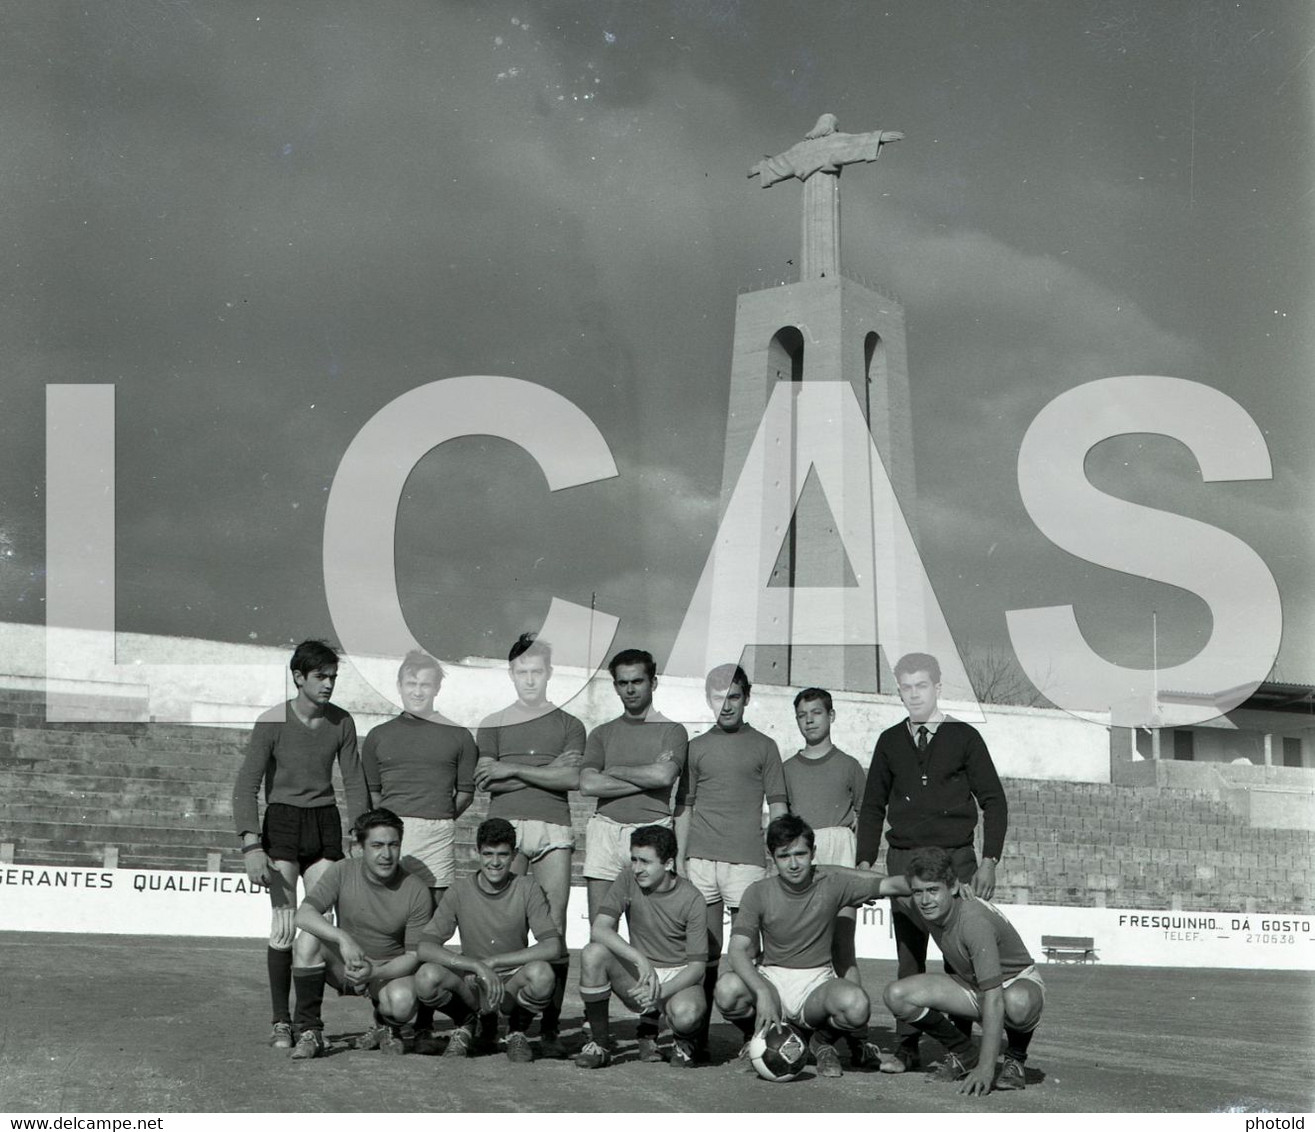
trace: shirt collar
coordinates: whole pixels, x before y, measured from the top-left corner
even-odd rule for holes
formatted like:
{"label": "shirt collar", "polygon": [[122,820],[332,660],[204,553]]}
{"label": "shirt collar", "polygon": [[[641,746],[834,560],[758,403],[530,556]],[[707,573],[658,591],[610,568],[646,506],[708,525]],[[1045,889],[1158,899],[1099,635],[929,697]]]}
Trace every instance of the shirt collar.
{"label": "shirt collar", "polygon": [[919,727],[926,727],[930,735],[934,736],[938,728],[947,718],[939,708],[925,723],[918,724],[907,718],[906,723],[910,736],[916,741]]}

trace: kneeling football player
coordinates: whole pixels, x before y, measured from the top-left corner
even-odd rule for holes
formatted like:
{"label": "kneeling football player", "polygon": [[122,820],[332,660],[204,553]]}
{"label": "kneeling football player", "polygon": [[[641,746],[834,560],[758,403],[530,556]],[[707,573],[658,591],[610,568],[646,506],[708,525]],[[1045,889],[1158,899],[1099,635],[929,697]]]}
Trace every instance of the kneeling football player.
{"label": "kneeling football player", "polygon": [[[941,1042],[949,1052],[933,1074],[938,1080],[963,1081],[960,1091],[971,1095],[1024,1088],[1027,1051],[1044,1006],[1045,987],[1016,929],[993,905],[962,890],[949,852],[940,848],[916,849],[906,865],[911,895],[897,901],[903,911],[927,929],[941,951],[952,974],[917,974],[888,984],[883,998],[894,1016]],[[982,1033],[980,1049],[974,1067],[971,1039],[953,1024],[952,1017],[981,1021]],[[1007,1042],[1003,1063],[996,1075],[996,1060],[1000,1050],[1002,1028]]]}
{"label": "kneeling football player", "polygon": [[875,898],[909,893],[908,881],[863,870],[813,866],[815,833],[800,817],[788,815],[769,822],[765,840],[777,874],[748,886],[734,921],[729,949],[732,972],[719,978],[714,999],[723,1016],[734,1023],[747,1039],[763,1024],[786,1021],[813,1031],[810,1046],[820,1076],[837,1077],[843,1075],[835,1043],[841,1036],[862,1035],[869,1021],[870,1000],[860,985],[838,977],[831,960],[836,917],[840,908],[859,905]]}
{"label": "kneeling football player", "polygon": [[[651,825],[638,827],[630,836],[630,866],[613,881],[601,899],[592,926],[591,941],[582,951],[580,992],[592,1038],[575,1060],[581,1068],[600,1068],[612,1062],[609,1002],[612,993],[641,1015],[638,1036],[640,1061],[662,1061],[657,1044],[660,1016],[665,1014],[674,1036],[670,1064],[681,1068],[694,1065],[696,1039],[708,1009],[702,986],[708,952],[705,898],[690,882],[674,873],[677,846],[674,832],[666,827]],[[629,940],[623,939],[617,930],[622,914],[626,917]]]}
{"label": "kneeling football player", "polygon": [[[298,1036],[291,1057],[298,1059],[314,1058],[324,1052],[322,1001],[326,981],[342,994],[367,995],[374,1005],[376,1021],[384,1024],[376,1043],[387,1052],[405,1052],[398,1028],[415,1018],[417,1003],[414,975],[420,964],[416,951],[418,936],[430,919],[432,900],[424,883],[400,868],[403,821],[387,809],[375,809],[362,814],[353,830],[361,855],[334,862],[313,886],[295,914],[295,926],[302,931],[294,945],[295,1024]],[[337,926],[325,917],[336,907]]]}
{"label": "kneeling football player", "polygon": [[[514,875],[510,869],[517,850],[516,832],[508,820],[493,817],[480,824],[476,836],[479,870],[449,887],[419,941],[418,952],[424,964],[415,976],[419,1001],[444,1011],[456,1021],[444,1057],[468,1057],[475,1042],[475,1025],[481,1014],[490,1015],[494,1031],[484,1037],[495,1039],[498,1011],[509,1015],[505,1051],[511,1062],[531,1062],[535,1057],[525,1033],[530,1023],[553,999],[555,976],[551,964],[565,956],[564,942],[542,888],[531,877]],[[462,951],[455,952],[444,945],[459,931]],[[528,943],[531,932],[537,942]]]}

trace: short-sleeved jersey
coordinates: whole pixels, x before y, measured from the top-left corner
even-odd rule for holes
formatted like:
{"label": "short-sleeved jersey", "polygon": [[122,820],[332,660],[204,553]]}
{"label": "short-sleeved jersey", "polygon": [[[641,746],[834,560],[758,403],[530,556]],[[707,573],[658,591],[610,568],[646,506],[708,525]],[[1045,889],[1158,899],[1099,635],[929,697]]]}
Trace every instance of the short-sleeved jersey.
{"label": "short-sleeved jersey", "polygon": [[[585,745],[585,728],[578,719],[555,706],[538,715],[529,712],[518,702],[486,718],[478,728],[477,741],[479,757],[508,761],[521,766],[546,767],[566,751],[583,752]],[[491,794],[488,816],[510,819],[524,819],[570,825],[571,818],[567,793],[524,784],[522,789]]]}
{"label": "short-sleeved jersey", "polygon": [[783,767],[789,799],[790,812],[800,817],[816,830],[831,827],[853,828],[862,802],[866,780],[861,764],[854,758],[833,746],[819,758],[809,758],[801,751],[784,762]]}
{"label": "short-sleeved jersey", "polygon": [[377,804],[399,815],[436,819],[455,818],[454,797],[457,792],[474,793],[475,741],[468,730],[445,721],[422,718],[405,712],[371,730],[363,740],[361,758],[366,781]]}
{"label": "short-sleeved jersey", "polygon": [[685,878],[677,877],[675,885],[666,892],[647,892],[638,885],[632,872],[627,868],[613,881],[598,908],[598,913],[620,919],[625,914],[629,943],[657,967],[677,967],[692,961],[706,961],[708,954],[706,902],[700,892]]}
{"label": "short-sleeved jersey", "polygon": [[732,934],[761,942],[760,963],[764,965],[798,968],[822,967],[830,963],[835,918],[841,908],[857,905],[877,896],[884,877],[878,874],[860,875],[848,870],[832,871],[824,867],[815,867],[808,885],[797,891],[788,887],[777,874],[751,884],[746,890],[732,927]]}
{"label": "short-sleeved jersey", "polygon": [[255,723],[234,789],[233,808],[237,836],[247,832],[259,833],[258,794],[263,779],[266,802],[309,808],[336,804],[332,778],[333,762],[337,759],[345,788],[349,823],[369,808],[369,799],[357,749],[357,737],[352,715],[333,704],[327,704],[315,727],[306,726],[290,702],[271,709]]}
{"label": "short-sleeved jersey", "polygon": [[366,871],[361,856],[335,861],[306,895],[306,902],[324,915],[336,906],[338,926],[355,940],[369,958],[381,960],[396,958],[416,946],[421,932],[430,920],[433,902],[428,888],[414,876],[398,868],[390,882],[382,883]]}
{"label": "short-sleeved jersey", "polygon": [[687,763],[677,793],[676,804],[690,807],[690,820],[686,856],[724,862],[763,865],[765,854],[762,831],[762,799],[770,804],[787,802],[787,791],[779,750],[774,741],[746,723],[731,733],[715,726],[690,742]]}
{"label": "short-sleeved jersey", "polygon": [[526,948],[529,944],[529,932],[540,942],[549,938],[560,938],[561,934],[551,915],[546,897],[538,883],[528,876],[516,876],[498,893],[489,893],[479,882],[479,873],[461,879],[448,889],[440,900],[432,918],[422,933],[422,939],[443,945],[459,930],[462,955],[481,960]]}
{"label": "short-sleeved jersey", "polygon": [[[688,737],[683,727],[651,709],[642,720],[624,715],[598,726],[588,735],[582,767],[604,772],[613,767],[652,766],[662,755],[669,755],[679,771],[683,771],[687,756]],[[626,796],[598,799],[596,812],[621,824],[642,826],[671,817],[672,786],[650,789]]]}
{"label": "short-sleeved jersey", "polygon": [[929,932],[953,971],[978,991],[986,991],[998,986],[1033,964],[1033,959],[1015,928],[993,904],[978,898],[955,898],[944,924],[936,925],[922,917],[911,897],[898,897],[895,901],[904,912]]}

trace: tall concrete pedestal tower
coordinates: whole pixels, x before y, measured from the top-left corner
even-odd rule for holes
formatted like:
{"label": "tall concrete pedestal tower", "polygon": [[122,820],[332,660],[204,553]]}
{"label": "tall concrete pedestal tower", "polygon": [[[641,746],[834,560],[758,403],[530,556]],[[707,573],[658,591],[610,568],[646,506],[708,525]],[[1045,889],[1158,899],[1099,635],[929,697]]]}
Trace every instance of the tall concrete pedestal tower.
{"label": "tall concrete pedestal tower", "polygon": [[[799,282],[741,295],[737,304],[721,507],[725,511],[772,392],[782,382],[846,382],[853,391],[909,524],[915,530],[915,489],[904,319],[899,303],[841,275],[839,178],[844,165],[876,159],[881,146],[903,138],[897,131],[839,134],[834,116],[825,114],[803,142],[755,167],[750,176],[759,176],[764,187],[795,177],[804,183]],[[876,547],[845,549],[819,481],[811,477],[790,486],[800,500],[789,530],[784,532],[770,584],[791,587],[872,585]],[[890,690],[875,647],[790,644],[754,646],[745,657],[754,680],[862,691]],[[866,462],[848,463],[846,475],[867,475]],[[792,637],[806,640],[806,627],[797,625]],[[870,554],[873,559],[852,562],[852,556]]]}

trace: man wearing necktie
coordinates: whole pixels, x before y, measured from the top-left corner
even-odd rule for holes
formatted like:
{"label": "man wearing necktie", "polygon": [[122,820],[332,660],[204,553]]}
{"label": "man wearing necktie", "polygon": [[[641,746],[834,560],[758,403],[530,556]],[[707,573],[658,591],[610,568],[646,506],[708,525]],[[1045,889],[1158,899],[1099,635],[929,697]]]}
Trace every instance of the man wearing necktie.
{"label": "man wearing necktie", "polygon": [[[994,893],[998,864],[1007,828],[1007,800],[982,735],[969,724],[948,717],[938,708],[941,674],[937,658],[921,652],[902,656],[894,670],[902,702],[910,718],[884,731],[876,742],[858,820],[857,853],[860,868],[871,868],[877,860],[884,821],[888,818],[886,874],[904,876],[906,863],[915,849],[935,846],[949,851],[958,879],[977,896],[988,901]],[[897,947],[899,979],[926,972],[927,930],[892,904],[892,925]],[[902,1021],[896,1026],[900,1041],[895,1061],[882,1065],[884,1071],[899,1072],[920,1067],[918,1031]],[[979,807],[982,815],[983,851],[980,866],[973,847]]]}

